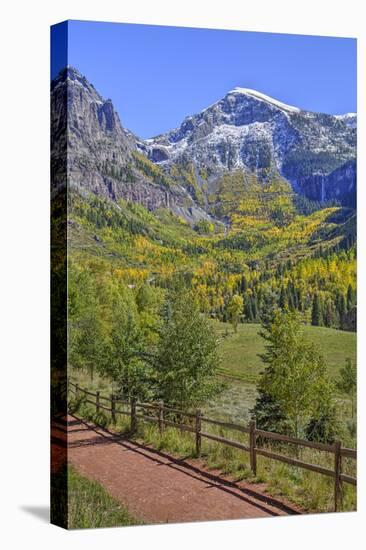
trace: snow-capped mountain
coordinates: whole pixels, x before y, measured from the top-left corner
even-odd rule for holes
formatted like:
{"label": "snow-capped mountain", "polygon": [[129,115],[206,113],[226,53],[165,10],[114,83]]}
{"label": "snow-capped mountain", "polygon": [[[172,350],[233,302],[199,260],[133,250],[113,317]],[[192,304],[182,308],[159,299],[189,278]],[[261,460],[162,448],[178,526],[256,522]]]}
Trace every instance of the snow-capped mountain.
{"label": "snow-capped mountain", "polygon": [[331,115],[308,112],[286,104],[254,90],[235,88],[218,101],[197,114],[187,117],[178,128],[152,139],[142,140],[123,127],[111,100],[104,100],[90,82],[74,68],[66,67],[51,84],[52,160],[52,185],[54,190],[68,182],[71,186],[116,200],[121,198],[140,203],[150,210],[167,207],[190,222],[210,218],[209,203],[216,192],[220,177],[226,173],[241,171],[255,174],[259,180],[275,175],[280,175],[289,181],[296,192],[316,200],[338,199],[342,204],[354,206],[355,202],[356,182],[356,114]]}
{"label": "snow-capped mountain", "polygon": [[[227,93],[222,99],[195,115],[186,117],[178,128],[141,144],[149,158],[167,169],[172,165],[193,162],[198,171],[204,169],[208,171],[210,180],[214,180],[226,171],[241,170],[254,171],[260,179],[273,172],[279,173],[291,183],[295,191],[302,193],[312,199],[323,200],[338,198],[343,203],[353,204],[356,186],[356,171],[349,166],[355,164],[356,150],[356,127],[357,119],[355,114],[336,115],[308,112],[282,102],[254,90],[243,88],[235,88]],[[337,178],[332,177],[333,171],[337,171]]]}

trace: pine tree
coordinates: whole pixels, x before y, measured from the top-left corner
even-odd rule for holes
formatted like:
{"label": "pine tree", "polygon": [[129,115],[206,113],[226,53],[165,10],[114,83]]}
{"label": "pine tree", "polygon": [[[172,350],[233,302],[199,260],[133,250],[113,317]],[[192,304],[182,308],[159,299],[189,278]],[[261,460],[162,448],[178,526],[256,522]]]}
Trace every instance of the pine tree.
{"label": "pine tree", "polygon": [[287,305],[287,299],[286,292],[284,286],[281,286],[281,288],[279,300],[279,306],[282,310],[286,309]]}
{"label": "pine tree", "polygon": [[287,294],[288,304],[290,311],[294,311],[295,309],[294,289],[293,285],[290,281],[287,286]]}
{"label": "pine tree", "polygon": [[350,310],[354,304],[355,302],[355,293],[351,285],[349,285],[347,291],[347,309]]}
{"label": "pine tree", "polygon": [[243,275],[241,279],[241,292],[244,294],[246,291],[248,287],[248,285],[246,277]]}
{"label": "pine tree", "polygon": [[332,327],[334,323],[334,317],[333,304],[331,300],[329,299],[326,305],[324,320],[324,322],[325,326],[330,327]]}
{"label": "pine tree", "polygon": [[258,316],[258,305],[256,293],[253,293],[253,295],[251,299],[251,307],[254,321],[257,320]]}
{"label": "pine tree", "polygon": [[298,289],[297,292],[297,302],[298,306],[297,306],[299,311],[303,311],[304,310],[304,306],[303,295],[301,289]]}
{"label": "pine tree", "polygon": [[316,293],[313,298],[312,311],[311,317],[312,319],[312,325],[315,326],[322,326],[323,322],[322,315],[322,308],[320,298],[318,294]]}
{"label": "pine tree", "polygon": [[346,326],[347,309],[346,300],[344,294],[340,294],[338,304],[338,308],[340,323],[340,328],[345,330]]}
{"label": "pine tree", "polygon": [[245,319],[246,317],[247,321],[252,322],[253,320],[253,312],[252,307],[251,300],[247,295],[245,298],[244,311]]}

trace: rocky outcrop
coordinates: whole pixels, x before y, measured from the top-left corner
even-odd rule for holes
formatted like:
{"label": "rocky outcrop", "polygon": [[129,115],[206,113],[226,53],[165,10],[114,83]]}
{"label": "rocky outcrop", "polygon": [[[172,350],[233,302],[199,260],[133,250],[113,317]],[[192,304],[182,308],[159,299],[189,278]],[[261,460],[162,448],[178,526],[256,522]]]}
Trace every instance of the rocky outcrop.
{"label": "rocky outcrop", "polygon": [[339,201],[342,205],[356,208],[357,183],[356,166],[356,161],[352,160],[345,163],[338,168],[326,175],[320,174],[315,174],[303,178],[299,178],[297,182],[297,187],[299,192],[306,195],[309,199],[323,202],[333,200]]}
{"label": "rocky outcrop", "polygon": [[209,216],[201,209],[196,207],[192,198],[186,190],[174,185],[170,188],[158,183],[141,171],[137,165],[134,154],[138,150],[136,137],[122,126],[111,100],[104,100],[90,83],[74,68],[66,67],[51,84],[51,142],[52,186],[54,190],[67,183],[72,188],[90,192],[116,200],[120,198],[140,203],[151,211],[164,206],[169,208],[193,222]]}

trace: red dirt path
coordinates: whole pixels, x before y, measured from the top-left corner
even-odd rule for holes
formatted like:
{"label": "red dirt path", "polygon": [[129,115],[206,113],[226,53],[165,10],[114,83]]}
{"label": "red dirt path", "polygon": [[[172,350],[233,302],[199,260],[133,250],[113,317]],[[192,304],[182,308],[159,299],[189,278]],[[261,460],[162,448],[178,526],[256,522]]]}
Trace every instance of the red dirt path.
{"label": "red dirt path", "polygon": [[[147,523],[158,523],[249,518],[269,516],[279,516],[300,513],[294,506],[270,497],[264,493],[263,486],[244,482],[235,483],[217,472],[207,470],[199,460],[176,458],[147,446],[128,440],[83,420],[68,416],[68,461],[83,475],[100,483],[110,495],[127,506],[133,515]],[[59,426],[54,426],[56,434]]]}

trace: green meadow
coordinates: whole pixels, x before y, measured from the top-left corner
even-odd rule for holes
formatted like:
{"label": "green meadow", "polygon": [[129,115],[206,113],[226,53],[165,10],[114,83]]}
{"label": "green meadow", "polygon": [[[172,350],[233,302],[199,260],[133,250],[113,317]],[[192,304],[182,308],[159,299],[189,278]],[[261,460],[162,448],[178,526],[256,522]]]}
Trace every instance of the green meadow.
{"label": "green meadow", "polygon": [[[220,339],[221,371],[227,375],[237,377],[247,382],[255,382],[264,366],[259,356],[265,351],[265,341],[260,337],[260,324],[239,324],[236,335],[228,323],[214,322],[215,331]],[[331,378],[335,378],[348,357],[355,362],[356,358],[356,350],[357,334],[353,332],[348,332],[330,328],[307,325],[304,328],[304,333],[318,348],[325,360]]]}

